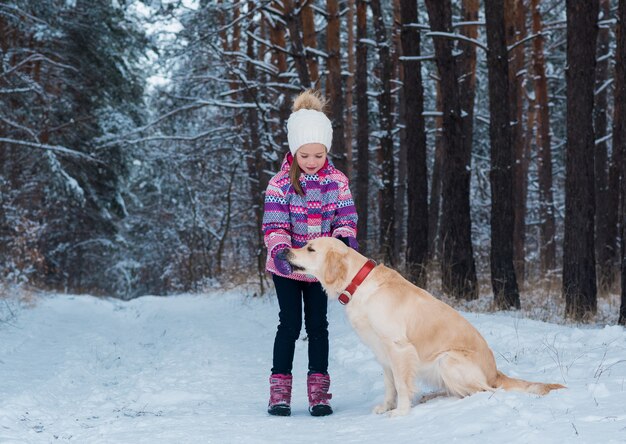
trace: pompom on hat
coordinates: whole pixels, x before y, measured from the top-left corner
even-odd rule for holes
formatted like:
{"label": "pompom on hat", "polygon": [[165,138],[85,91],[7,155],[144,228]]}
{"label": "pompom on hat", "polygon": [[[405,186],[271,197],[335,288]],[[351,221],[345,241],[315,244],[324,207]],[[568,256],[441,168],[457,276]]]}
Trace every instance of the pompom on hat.
{"label": "pompom on hat", "polygon": [[319,143],[325,146],[329,153],[332,143],[332,137],[333,133],[331,121],[323,111],[325,103],[319,92],[308,90],[300,94],[294,101],[293,110],[287,122],[287,128],[289,148],[292,155],[295,156],[298,149],[305,144],[314,143]]}

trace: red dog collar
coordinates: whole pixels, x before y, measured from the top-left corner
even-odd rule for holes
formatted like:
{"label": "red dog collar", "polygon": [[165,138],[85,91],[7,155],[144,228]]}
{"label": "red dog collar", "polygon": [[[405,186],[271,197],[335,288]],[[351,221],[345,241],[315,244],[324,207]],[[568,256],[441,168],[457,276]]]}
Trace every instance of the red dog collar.
{"label": "red dog collar", "polygon": [[369,274],[371,271],[377,264],[374,260],[369,259],[358,272],[345,290],[341,292],[338,298],[339,302],[343,305],[348,304],[353,294],[359,286]]}

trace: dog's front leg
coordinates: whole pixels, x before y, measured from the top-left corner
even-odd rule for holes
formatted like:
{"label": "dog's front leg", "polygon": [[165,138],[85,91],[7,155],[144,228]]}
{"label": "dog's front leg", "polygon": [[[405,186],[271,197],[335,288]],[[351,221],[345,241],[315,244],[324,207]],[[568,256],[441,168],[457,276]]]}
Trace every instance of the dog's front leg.
{"label": "dog's front leg", "polygon": [[415,375],[415,367],[417,360],[416,350],[406,339],[394,341],[391,345],[389,352],[392,373],[395,384],[395,390],[397,393],[397,404],[396,408],[389,411],[390,416],[403,416],[410,412],[412,398],[414,390],[413,380]]}
{"label": "dog's front leg", "polygon": [[393,375],[391,368],[387,366],[383,366],[384,374],[385,394],[385,398],[382,404],[377,405],[372,411],[377,414],[381,414],[396,408],[397,393]]}

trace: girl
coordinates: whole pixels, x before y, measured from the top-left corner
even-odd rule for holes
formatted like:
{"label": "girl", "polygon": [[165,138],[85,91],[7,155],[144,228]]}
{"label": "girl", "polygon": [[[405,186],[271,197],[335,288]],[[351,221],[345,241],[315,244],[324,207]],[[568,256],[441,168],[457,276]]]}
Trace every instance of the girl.
{"label": "girl", "polygon": [[272,274],[280,309],[279,322],[273,349],[273,364],[270,380],[270,397],[268,411],[271,415],[289,416],[291,412],[292,367],[295,345],[301,331],[303,302],[305,326],[308,337],[308,355],[309,359],[307,383],[310,414],[314,416],[332,415],[329,390],[330,378],[327,371],[329,347],[328,343],[327,298],[319,282],[311,276],[295,273],[281,253],[288,247],[300,248],[310,239],[326,236],[338,237],[352,248],[357,248],[356,235],[357,217],[347,177],[332,166],[327,157],[332,141],[332,124],[323,111],[325,103],[318,92],[305,91],[295,99],[292,112],[287,123],[289,150],[278,173],[270,180],[265,197],[263,226],[264,240],[268,250],[266,270]]}

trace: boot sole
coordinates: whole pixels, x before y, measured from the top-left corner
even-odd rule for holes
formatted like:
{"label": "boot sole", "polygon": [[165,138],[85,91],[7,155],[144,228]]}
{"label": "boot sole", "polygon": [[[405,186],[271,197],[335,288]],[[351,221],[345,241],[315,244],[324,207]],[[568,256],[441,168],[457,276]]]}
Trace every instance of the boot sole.
{"label": "boot sole", "polygon": [[318,405],[313,407],[309,410],[311,415],[317,417],[322,416],[326,416],[330,415],[334,412],[333,411],[331,407],[326,405]]}
{"label": "boot sole", "polygon": [[277,405],[270,408],[268,408],[268,414],[272,415],[273,416],[290,416],[291,414],[291,410],[289,406],[279,405]]}

